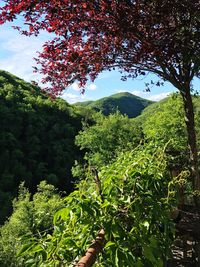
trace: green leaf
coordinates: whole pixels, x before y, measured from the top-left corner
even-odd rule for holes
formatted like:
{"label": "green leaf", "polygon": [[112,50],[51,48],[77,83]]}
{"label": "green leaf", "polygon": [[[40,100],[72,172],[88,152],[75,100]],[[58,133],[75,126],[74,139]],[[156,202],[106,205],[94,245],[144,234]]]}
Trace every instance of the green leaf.
{"label": "green leaf", "polygon": [[118,249],[116,249],[115,254],[115,266],[118,267],[119,267],[119,260],[118,253]]}
{"label": "green leaf", "polygon": [[156,262],[156,260],[153,254],[152,248],[153,249],[150,245],[148,246],[144,246],[144,254],[145,258],[149,260],[152,264]]}
{"label": "green leaf", "polygon": [[108,241],[104,247],[105,249],[109,247],[117,245],[114,243],[116,242]]}
{"label": "green leaf", "polygon": [[105,208],[106,207],[111,206],[111,203],[106,199],[101,206],[101,208]]}
{"label": "green leaf", "polygon": [[67,220],[69,216],[70,210],[70,208],[63,208],[61,209],[57,212],[56,213],[54,216],[54,224],[60,220]]}
{"label": "green leaf", "polygon": [[35,242],[34,243],[30,243],[23,246],[21,250],[18,252],[18,256],[23,256],[21,255],[27,254],[25,253],[29,251],[36,245],[38,244]]}
{"label": "green leaf", "polygon": [[69,237],[68,238],[64,238],[64,239],[63,243],[68,246],[71,247],[77,247],[77,245],[75,241],[73,241],[75,240]]}
{"label": "green leaf", "polygon": [[96,211],[91,208],[91,203],[89,202],[85,203],[87,202],[84,202],[82,203],[81,204],[83,211],[86,211],[89,215],[94,216],[95,212]]}

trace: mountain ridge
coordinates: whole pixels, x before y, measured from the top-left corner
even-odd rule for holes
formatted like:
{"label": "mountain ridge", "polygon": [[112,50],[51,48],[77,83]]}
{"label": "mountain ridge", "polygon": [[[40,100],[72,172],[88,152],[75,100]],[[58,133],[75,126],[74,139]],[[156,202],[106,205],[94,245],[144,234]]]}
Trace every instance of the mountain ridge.
{"label": "mountain ridge", "polygon": [[91,101],[78,102],[73,105],[77,106],[81,106],[84,107],[89,108],[96,111],[101,112],[106,116],[115,112],[118,111],[123,114],[129,116],[127,117],[132,118],[136,117],[141,114],[142,111],[148,106],[154,103],[154,101],[148,100],[132,94],[128,92],[120,92],[122,93],[117,93],[110,96],[101,98],[97,100]]}

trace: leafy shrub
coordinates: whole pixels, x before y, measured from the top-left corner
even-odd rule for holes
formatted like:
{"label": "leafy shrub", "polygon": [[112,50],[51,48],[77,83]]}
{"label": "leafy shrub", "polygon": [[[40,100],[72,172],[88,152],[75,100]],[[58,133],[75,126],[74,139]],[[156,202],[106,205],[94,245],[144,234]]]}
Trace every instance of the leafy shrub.
{"label": "leafy shrub", "polygon": [[105,238],[106,242],[103,252],[99,257],[95,266],[101,267],[106,266],[118,266],[122,267],[133,266],[139,267],[141,266],[156,267],[163,266],[163,262],[168,256],[169,250],[173,235],[173,224],[170,218],[170,213],[176,203],[175,198],[174,184],[166,167],[165,147],[161,147],[151,143],[145,146],[140,146],[130,152],[124,152],[109,166],[103,167],[98,177],[89,176],[78,184],[77,190],[65,198],[65,207],[59,210],[54,217],[54,232],[43,237],[39,240],[35,238],[31,238],[27,247],[23,248],[20,254],[24,258],[27,254],[32,261],[37,261],[40,266],[72,266],[83,254],[97,234],[100,229],[105,228]]}
{"label": "leafy shrub", "polygon": [[86,151],[85,159],[89,164],[97,167],[101,167],[105,165],[110,164],[117,156],[119,152],[131,149],[139,144],[141,139],[141,130],[139,126],[132,120],[128,118],[128,116],[123,115],[117,112],[106,117],[100,113],[93,114],[94,125],[84,124],[83,129],[76,137],[76,143],[82,150]]}
{"label": "leafy shrub", "polygon": [[24,260],[22,257],[21,259],[17,257],[17,251],[22,248],[23,245],[26,245],[26,237],[39,238],[43,232],[52,232],[53,221],[53,217],[56,211],[62,207],[63,203],[60,195],[56,191],[53,185],[49,185],[44,181],[38,185],[38,189],[36,193],[32,196],[24,186],[23,184],[20,185],[19,192],[19,196],[13,202],[13,214],[5,223],[0,229],[0,266],[11,266],[15,267],[20,266],[24,266]]}

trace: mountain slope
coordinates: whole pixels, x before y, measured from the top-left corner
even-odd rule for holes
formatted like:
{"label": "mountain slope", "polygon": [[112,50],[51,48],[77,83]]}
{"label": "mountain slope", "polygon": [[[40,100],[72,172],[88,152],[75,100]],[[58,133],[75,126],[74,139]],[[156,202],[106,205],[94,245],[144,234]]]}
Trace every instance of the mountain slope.
{"label": "mountain slope", "polygon": [[119,109],[120,113],[125,114],[130,118],[136,117],[141,114],[142,110],[154,102],[144,99],[127,92],[124,93],[119,93],[112,95],[111,96],[102,98],[96,101],[92,101],[80,102],[74,104],[77,106],[82,106],[93,109],[93,110],[97,111],[101,111],[106,116],[117,111]]}
{"label": "mountain slope", "polygon": [[68,192],[72,191],[72,182],[71,167],[73,166],[75,158],[80,157],[80,152],[74,143],[74,139],[81,127],[81,117],[74,112],[74,108],[61,99],[57,99],[53,101],[45,94],[41,92],[40,88],[34,86],[5,71],[0,71],[0,202],[1,206],[0,219],[0,224],[9,213],[12,198],[16,196],[19,185],[23,180],[32,193],[35,191],[37,186],[41,180],[46,180],[62,190]]}

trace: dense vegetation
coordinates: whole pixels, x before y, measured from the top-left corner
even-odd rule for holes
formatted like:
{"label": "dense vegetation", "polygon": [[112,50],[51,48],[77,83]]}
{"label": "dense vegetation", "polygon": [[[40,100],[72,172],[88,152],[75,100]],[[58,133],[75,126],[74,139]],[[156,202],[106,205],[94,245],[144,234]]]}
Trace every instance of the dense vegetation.
{"label": "dense vegetation", "polygon": [[85,158],[90,165],[97,167],[101,167],[110,163],[115,160],[119,152],[124,151],[130,150],[135,147],[140,143],[142,136],[142,131],[140,125],[132,120],[118,112],[114,114],[111,114],[106,117],[99,113],[95,114],[90,118],[94,120],[94,124],[84,123],[83,128],[76,137],[75,143],[80,147],[80,149],[85,151]]}
{"label": "dense vegetation", "polygon": [[43,231],[50,233],[52,232],[53,221],[53,217],[56,211],[57,211],[63,207],[63,202],[60,196],[56,190],[53,185],[48,185],[43,180],[37,187],[37,191],[32,198],[30,193],[23,183],[19,185],[19,193],[17,198],[13,202],[13,211],[12,215],[6,223],[1,227],[0,232],[0,266],[24,266],[21,260],[17,257],[17,253],[22,247],[26,242],[25,236],[38,237],[42,235]]}
{"label": "dense vegetation", "polygon": [[[182,100],[179,94],[174,94],[169,97],[159,102],[155,103],[148,107],[143,111],[142,115],[137,117],[136,120],[137,123],[141,123],[145,139],[150,140],[155,140],[162,144],[166,144],[170,140],[168,151],[171,155],[173,164],[177,164],[182,167],[183,163],[188,164],[187,159],[188,161],[187,136],[186,129],[184,119],[184,113]],[[197,143],[200,144],[200,96],[194,96],[193,99],[195,113],[196,131],[197,139]],[[176,161],[179,159],[179,162]]]}
{"label": "dense vegetation", "polygon": [[[153,267],[162,265],[168,254],[173,234],[173,225],[170,219],[170,212],[175,204],[173,196],[174,194],[174,183],[172,182],[170,174],[166,167],[166,159],[164,153],[165,147],[156,148],[152,143],[147,146],[140,146],[132,151],[122,153],[115,162],[108,166],[104,166],[99,173],[99,183],[93,176],[89,175],[86,179],[81,181],[75,191],[63,200],[64,208],[59,210],[54,217],[54,230],[51,234],[36,236],[32,236],[24,240],[24,246],[20,253],[20,259],[24,266],[34,266],[35,263],[41,266],[74,266],[75,261],[80,257],[91,243],[98,231],[103,227],[106,233],[105,237],[106,241],[104,252],[98,259],[95,266],[117,266],[121,267],[134,266],[138,267],[143,266]],[[171,180],[171,187],[168,185]]]}
{"label": "dense vegetation", "polygon": [[0,71],[0,120],[1,124],[0,133],[0,203],[1,207],[0,220],[0,225],[11,210],[11,202],[13,198],[17,193],[19,184],[25,180],[25,186],[29,188],[30,192],[34,192],[37,186],[41,180],[45,180],[66,192],[71,192],[73,188],[71,171],[75,158],[80,157],[79,149],[75,146],[74,141],[75,136],[81,128],[81,116],[77,114],[72,107],[67,104],[64,100],[58,99],[54,101],[45,94],[38,88],[4,71]]}
{"label": "dense vegetation", "polygon": [[[174,225],[170,214],[179,203],[178,189],[180,185],[185,188],[184,197],[185,201],[192,201],[191,183],[188,179],[189,174],[187,150],[186,130],[183,117],[183,106],[179,95],[175,94],[166,99],[148,106],[139,117],[131,119],[119,112],[105,116],[101,113],[96,113],[82,107],[75,109],[60,99],[53,101],[44,94],[37,88],[5,72],[1,72],[0,113],[2,125],[0,133],[2,137],[1,142],[1,201],[11,200],[17,196],[13,201],[13,213],[0,229],[0,266],[72,266],[84,253],[101,228],[105,228],[105,246],[103,253],[99,255],[96,266],[118,266],[122,267],[133,266],[139,267],[146,266],[150,267],[163,266],[163,262],[170,256],[170,245],[173,241]],[[196,96],[194,103],[196,113],[197,137],[200,142],[199,114],[200,110],[200,99]],[[76,178],[77,183],[74,191],[66,197],[62,196],[54,186],[68,193],[73,189],[72,184],[71,168],[76,160],[72,173]],[[180,172],[179,176],[173,178],[170,171],[176,167]],[[5,210],[1,209],[2,221],[5,216],[8,206],[1,202]],[[81,129],[81,122],[80,111],[84,117]]]}
{"label": "dense vegetation", "polygon": [[139,97],[127,92],[123,93],[118,93],[95,101],[91,101],[79,102],[74,105],[78,106],[82,106],[90,108],[96,111],[101,111],[102,113],[103,114],[107,116],[107,115],[112,114],[118,111],[122,114],[126,115],[130,118],[132,118],[136,117],[141,114],[142,110],[146,108],[148,106],[153,103],[152,101],[145,99]]}
{"label": "dense vegetation", "polygon": [[[76,142],[86,154],[83,160],[79,161],[73,172],[82,174],[74,192],[61,199],[55,194],[57,206],[52,205],[51,200],[48,208],[53,210],[49,218],[53,218],[53,224],[46,225],[46,210],[37,206],[39,199],[41,205],[51,199],[54,188],[44,182],[40,185],[39,191],[31,198],[22,184],[20,188],[20,197],[13,202],[14,212],[1,229],[0,254],[2,264],[12,266],[74,266],[99,231],[103,229],[105,233],[105,244],[94,265],[124,267],[130,266],[143,267],[166,266],[166,261],[170,256],[170,247],[174,237],[174,226],[171,215],[181,207],[183,214],[186,210],[186,205],[196,209],[197,213],[189,212],[198,225],[200,218],[200,187],[199,154],[197,143],[199,139],[199,121],[197,108],[193,106],[193,80],[200,77],[200,41],[199,37],[200,27],[200,0],[171,1],[121,1],[115,0],[101,1],[65,1],[65,7],[61,1],[42,1],[4,0],[0,12],[0,24],[16,20],[18,16],[22,17],[15,28],[23,35],[36,36],[42,31],[50,33],[50,39],[44,43],[43,48],[36,60],[37,64],[35,71],[44,74],[42,82],[47,84],[46,91],[56,96],[75,81],[83,91],[88,80],[93,82],[102,71],[119,70],[123,80],[145,76],[149,73],[156,75],[162,80],[150,82],[159,86],[166,80],[178,90],[182,101],[176,96],[149,110],[148,119],[144,115],[132,121],[136,127],[134,134],[129,132],[129,126],[123,128],[121,121],[129,125],[128,119],[115,114],[106,118],[102,117],[92,118],[91,124],[86,125],[76,138]],[[47,169],[54,164],[48,153],[41,151],[37,155],[42,163],[35,165],[34,148],[38,151],[39,141],[34,137],[34,146],[24,159],[20,144],[15,150],[15,138],[10,130],[3,136],[3,144],[9,141],[7,146],[3,147],[2,166],[3,175],[2,186],[7,194],[7,188],[16,187],[15,183],[20,180],[19,176],[15,177],[4,171],[4,165],[16,166],[14,173],[20,174],[26,171],[30,177],[26,183],[33,191],[40,180],[37,175],[42,175],[49,183],[59,183],[61,173],[55,174],[53,170],[45,177]],[[200,238],[194,228],[184,227],[184,243],[195,243],[191,251],[196,267],[200,262]],[[18,232],[14,226],[19,224],[23,216],[22,228],[27,232]],[[23,160],[28,164],[29,169],[18,168]],[[23,125],[19,132],[26,141],[26,132]],[[106,107],[109,113],[103,111],[105,116],[111,113],[109,100]],[[100,123],[106,128],[107,135],[102,134]],[[184,261],[187,257],[187,252],[182,245]],[[36,227],[36,232],[25,225],[32,218],[28,226]],[[191,223],[184,214],[185,226]],[[9,234],[9,229],[15,229],[14,235]],[[25,142],[25,149],[29,150],[29,142]],[[20,206],[28,207],[28,214]],[[116,130],[116,125],[120,125],[121,131]],[[47,156],[49,164],[42,160]],[[44,137],[39,135],[40,139],[45,143]],[[34,135],[31,131],[28,141]],[[65,155],[65,150],[58,148],[61,152]],[[25,108],[20,106],[17,113]],[[185,233],[194,239],[187,238]],[[109,123],[114,130],[110,130]],[[58,171],[60,166],[55,165]]]}

